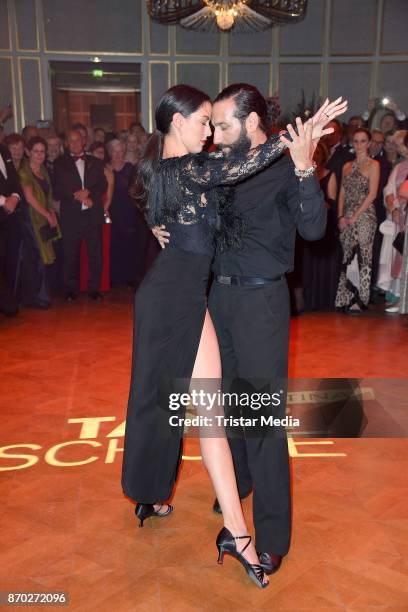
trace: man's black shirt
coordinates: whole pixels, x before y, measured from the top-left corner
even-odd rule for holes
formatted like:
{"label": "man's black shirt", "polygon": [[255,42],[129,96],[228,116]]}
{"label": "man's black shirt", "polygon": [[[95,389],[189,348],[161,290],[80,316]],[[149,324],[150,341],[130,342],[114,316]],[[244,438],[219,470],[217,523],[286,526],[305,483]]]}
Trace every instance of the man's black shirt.
{"label": "man's black shirt", "polygon": [[294,173],[294,166],[290,157],[284,155],[265,169],[235,186],[234,206],[242,216],[245,226],[241,247],[232,249],[217,255],[213,264],[214,274],[224,275],[253,276],[272,278],[293,270],[296,228],[302,237],[308,240],[317,240],[324,235],[327,216],[323,194],[316,176],[300,181]]}

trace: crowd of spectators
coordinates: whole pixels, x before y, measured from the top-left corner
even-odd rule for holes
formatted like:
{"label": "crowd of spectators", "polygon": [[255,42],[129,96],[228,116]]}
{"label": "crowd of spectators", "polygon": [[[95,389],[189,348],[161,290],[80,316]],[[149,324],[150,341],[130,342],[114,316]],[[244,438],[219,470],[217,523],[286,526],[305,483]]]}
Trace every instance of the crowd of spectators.
{"label": "crowd of spectators", "polygon": [[78,298],[85,282],[89,300],[99,301],[103,299],[103,293],[115,285],[137,288],[150,261],[157,251],[157,246],[140,212],[128,194],[140,156],[149,136],[139,123],[131,123],[128,130],[117,133],[108,132],[102,127],[91,128],[80,123],[73,124],[64,135],[57,135],[50,124],[26,125],[21,133],[6,133],[4,127],[11,114],[8,107],[0,110],[0,171],[0,187],[4,202],[0,202],[0,310],[9,315],[15,314],[20,306],[47,310],[51,305],[51,294],[62,294],[66,302],[73,302]]}
{"label": "crowd of spectators", "polygon": [[[16,314],[18,306],[45,309],[51,306],[51,295],[62,293],[66,302],[74,302],[85,288],[91,300],[100,301],[112,285],[138,286],[149,264],[157,252],[157,246],[140,212],[129,195],[134,173],[149,136],[140,123],[132,123],[128,130],[112,133],[99,126],[91,127],[76,122],[64,135],[57,135],[50,124],[26,125],[21,133],[6,133],[5,126],[11,115],[10,108],[0,109],[0,311],[8,315]],[[294,311],[313,310],[340,310],[348,314],[362,314],[384,298],[386,312],[406,312],[407,254],[408,128],[406,115],[390,100],[379,115],[376,103],[371,101],[367,113],[351,116],[347,123],[332,121],[333,133],[321,139],[315,154],[316,170],[325,198],[328,214],[327,233],[322,240],[310,243],[297,239],[295,270],[288,278],[294,294]],[[270,131],[280,131],[277,122]]]}

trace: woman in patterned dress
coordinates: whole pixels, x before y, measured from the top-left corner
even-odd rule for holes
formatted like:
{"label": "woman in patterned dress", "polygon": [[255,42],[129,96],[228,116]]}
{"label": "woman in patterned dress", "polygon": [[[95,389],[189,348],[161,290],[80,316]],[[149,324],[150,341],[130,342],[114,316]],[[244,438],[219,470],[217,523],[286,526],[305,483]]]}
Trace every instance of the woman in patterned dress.
{"label": "woman in patterned dress", "polygon": [[[339,197],[338,212],[338,221],[343,252],[342,267],[336,296],[335,307],[349,314],[359,314],[367,309],[370,295],[370,289],[372,262],[372,251],[377,222],[374,201],[377,196],[380,172],[380,163],[370,158],[368,152],[371,136],[367,129],[361,128],[354,133],[353,143],[356,153],[356,159],[345,164],[342,173],[342,183]],[[359,288],[347,276],[347,268],[352,262],[356,254],[358,259],[359,279]]]}

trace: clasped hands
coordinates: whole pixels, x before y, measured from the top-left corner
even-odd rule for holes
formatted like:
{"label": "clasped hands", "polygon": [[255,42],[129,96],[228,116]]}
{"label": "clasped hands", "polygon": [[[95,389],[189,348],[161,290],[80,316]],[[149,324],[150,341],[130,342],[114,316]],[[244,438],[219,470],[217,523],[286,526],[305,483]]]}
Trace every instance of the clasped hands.
{"label": "clasped hands", "polygon": [[353,214],[352,216],[348,217],[344,217],[344,216],[339,218],[338,223],[339,230],[342,231],[349,225],[354,225],[358,218],[358,214]]}
{"label": "clasped hands", "polygon": [[19,198],[15,195],[10,195],[12,196],[5,197],[5,202],[3,207],[6,213],[11,214],[15,211],[15,207],[16,208],[19,201]]}
{"label": "clasped hands", "polygon": [[76,200],[82,204],[84,204],[87,208],[91,208],[93,204],[93,202],[90,197],[89,198],[90,193],[89,189],[85,188],[82,189],[77,191],[73,193],[75,200]]}

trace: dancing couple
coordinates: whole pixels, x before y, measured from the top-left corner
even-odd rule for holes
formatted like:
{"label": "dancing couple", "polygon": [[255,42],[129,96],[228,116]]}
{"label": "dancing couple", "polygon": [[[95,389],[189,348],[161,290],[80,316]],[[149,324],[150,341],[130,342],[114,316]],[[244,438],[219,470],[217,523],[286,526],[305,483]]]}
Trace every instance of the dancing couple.
{"label": "dancing couple", "polygon": [[[141,526],[148,517],[167,517],[174,508],[167,502],[172,495],[182,455],[182,435],[175,435],[169,422],[165,431],[160,385],[162,380],[187,379],[193,388],[199,380],[216,390],[223,376],[287,377],[288,311],[285,273],[292,265],[296,226],[305,238],[317,239],[324,233],[326,218],[323,197],[314,175],[313,152],[320,137],[333,130],[324,126],[346,109],[346,103],[326,101],[307,124],[296,119],[297,131],[289,125],[286,135],[266,137],[266,102],[254,87],[239,83],[221,92],[213,106],[207,94],[182,84],[167,90],[157,105],[155,115],[157,130],[149,140],[139,166],[133,193],[144,210],[149,225],[154,228],[164,247],[135,294],[135,313],[131,386],[127,413],[122,478],[123,493],[137,502],[135,511]],[[200,435],[201,454],[217,495],[215,509],[222,511],[224,526],[216,540],[220,563],[226,551],[241,562],[250,578],[261,588],[268,586],[268,574],[275,572],[289,544],[286,535],[275,551],[273,541],[262,543],[260,533],[275,531],[268,519],[283,519],[286,532],[290,529],[289,469],[286,437],[230,440],[223,436]],[[239,501],[254,488],[254,516],[258,547],[252,543]],[[224,154],[213,156],[201,151],[211,133],[210,119],[214,127],[214,140]],[[238,185],[248,206],[235,202],[228,187]],[[207,310],[207,288],[212,265],[216,276]],[[257,181],[268,207],[250,188],[250,181]],[[266,252],[281,263],[268,270]],[[282,493],[284,502],[272,499]],[[281,153],[288,148],[291,159]],[[258,252],[249,244],[258,244]],[[252,338],[252,347],[245,343]]]}

